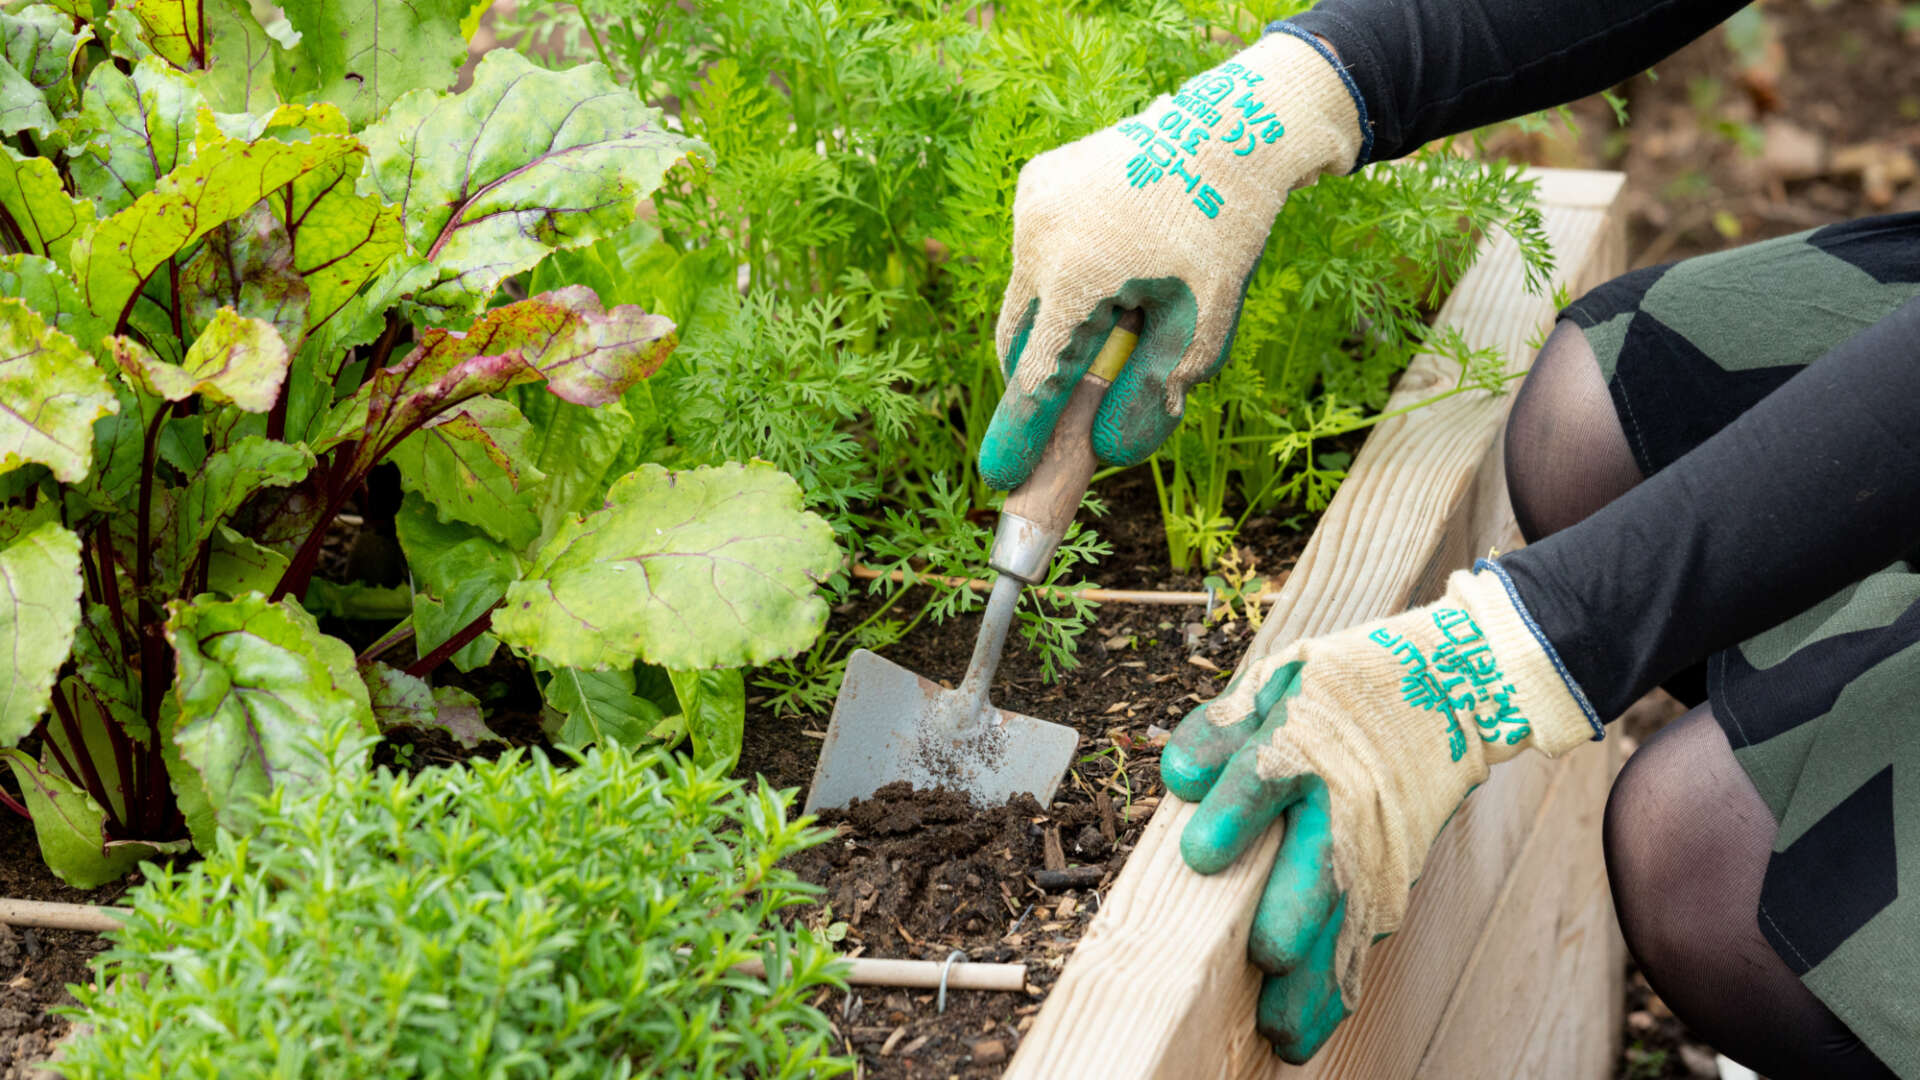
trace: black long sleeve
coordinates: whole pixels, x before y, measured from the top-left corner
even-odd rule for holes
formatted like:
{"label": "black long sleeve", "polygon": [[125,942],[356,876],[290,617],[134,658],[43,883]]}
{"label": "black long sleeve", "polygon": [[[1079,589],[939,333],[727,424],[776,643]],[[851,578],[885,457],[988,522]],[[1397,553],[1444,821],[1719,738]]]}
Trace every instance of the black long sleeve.
{"label": "black long sleeve", "polygon": [[1678,50],[1745,5],[1748,0],[1592,0],[1550,3],[1542,0],[1323,0],[1314,9],[1286,21],[1331,43],[1356,85],[1372,128],[1369,160],[1388,160],[1408,154],[1429,140],[1564,103],[1618,83]]}
{"label": "black long sleeve", "polygon": [[1709,655],[1766,629],[1920,546],[1920,298],[1916,298],[1815,361],[1717,434],[1580,523],[1500,559],[1527,607],[1602,717],[1616,716],[1642,693]]}

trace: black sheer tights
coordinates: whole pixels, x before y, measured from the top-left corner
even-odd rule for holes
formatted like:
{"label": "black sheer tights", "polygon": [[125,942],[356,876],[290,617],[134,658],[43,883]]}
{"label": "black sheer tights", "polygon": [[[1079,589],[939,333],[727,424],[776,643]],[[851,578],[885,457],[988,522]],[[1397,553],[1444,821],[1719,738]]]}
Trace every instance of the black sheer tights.
{"label": "black sheer tights", "polygon": [[1761,934],[1756,916],[1762,881],[1777,828],[1771,814],[1736,759],[1708,704],[1693,709],[1649,740],[1631,756],[1614,785],[1604,820],[1604,843],[1612,896],[1627,944],[1651,986],[1685,1023],[1716,1049],[1772,1080],[1893,1078],[1893,1074],[1800,981]]}
{"label": "black sheer tights", "polygon": [[[1893,1076],[1796,977],[1759,933],[1756,905],[1777,825],[1738,763],[1704,700],[1704,682],[1695,670],[1666,687],[1695,708],[1635,752],[1615,783],[1605,816],[1605,847],[1612,893],[1626,940],[1649,983],[1686,1023],[1721,1051],[1772,1080],[1882,1078]],[[1575,524],[1643,479],[1614,410],[1609,390],[1590,346],[1575,325],[1562,321],[1550,335],[1515,400],[1506,435],[1505,460],[1510,497],[1523,535],[1530,541]]]}
{"label": "black sheer tights", "polygon": [[1561,321],[1550,334],[1517,393],[1508,424],[1504,449],[1509,494],[1522,535],[1530,542],[1573,525],[1621,495],[1644,478],[1633,457],[1594,352],[1575,323]]}

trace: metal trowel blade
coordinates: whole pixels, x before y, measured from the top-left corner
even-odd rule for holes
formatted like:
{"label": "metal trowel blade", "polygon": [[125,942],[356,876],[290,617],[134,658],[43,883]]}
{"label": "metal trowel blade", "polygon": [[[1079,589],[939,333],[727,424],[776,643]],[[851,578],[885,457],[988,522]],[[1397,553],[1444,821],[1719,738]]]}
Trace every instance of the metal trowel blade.
{"label": "metal trowel blade", "polygon": [[1031,794],[1042,807],[1048,805],[1073,757],[1079,735],[1075,729],[989,706],[976,722],[958,716],[971,706],[963,693],[943,687],[865,649],[854,651],[848,662],[805,805],[805,812],[845,806],[855,798],[867,798],[887,783],[905,779],[917,788],[942,787],[964,791],[981,805],[1000,805],[1020,793]]}

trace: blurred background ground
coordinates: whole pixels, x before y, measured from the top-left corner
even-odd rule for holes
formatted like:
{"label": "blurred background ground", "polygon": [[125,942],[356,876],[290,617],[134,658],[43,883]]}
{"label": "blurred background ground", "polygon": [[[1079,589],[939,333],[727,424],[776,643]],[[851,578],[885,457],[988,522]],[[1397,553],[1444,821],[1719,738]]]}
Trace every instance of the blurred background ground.
{"label": "blurred background ground", "polygon": [[1617,169],[1626,172],[1631,265],[1640,266],[1705,253],[1865,215],[1920,211],[1920,3],[1913,0],[1766,0],[1748,7],[1702,39],[1614,90],[1626,105],[1627,124],[1617,124],[1610,104],[1596,96],[1572,106],[1576,135],[1557,121],[1531,131],[1507,124],[1486,134],[1489,151],[1548,165]]}

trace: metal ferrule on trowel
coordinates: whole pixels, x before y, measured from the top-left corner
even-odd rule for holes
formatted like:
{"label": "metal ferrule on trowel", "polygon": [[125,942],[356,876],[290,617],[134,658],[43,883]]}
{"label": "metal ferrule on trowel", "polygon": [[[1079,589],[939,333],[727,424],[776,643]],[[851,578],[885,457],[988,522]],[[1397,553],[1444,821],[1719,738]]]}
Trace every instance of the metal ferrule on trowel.
{"label": "metal ferrule on trowel", "polygon": [[1098,463],[1091,444],[1092,421],[1109,386],[1130,357],[1143,320],[1136,309],[1122,313],[1098,357],[1073,392],[1030,479],[1007,496],[988,561],[998,575],[978,631],[974,653],[960,686],[952,691],[863,649],[850,656],[805,806],[807,813],[868,797],[885,784],[905,779],[918,788],[943,787],[966,791],[979,804],[993,806],[1024,792],[1047,806],[1070,762],[1079,738],[1075,729],[994,708],[988,697],[1023,586],[1045,581],[1053,556],[1074,519]]}

